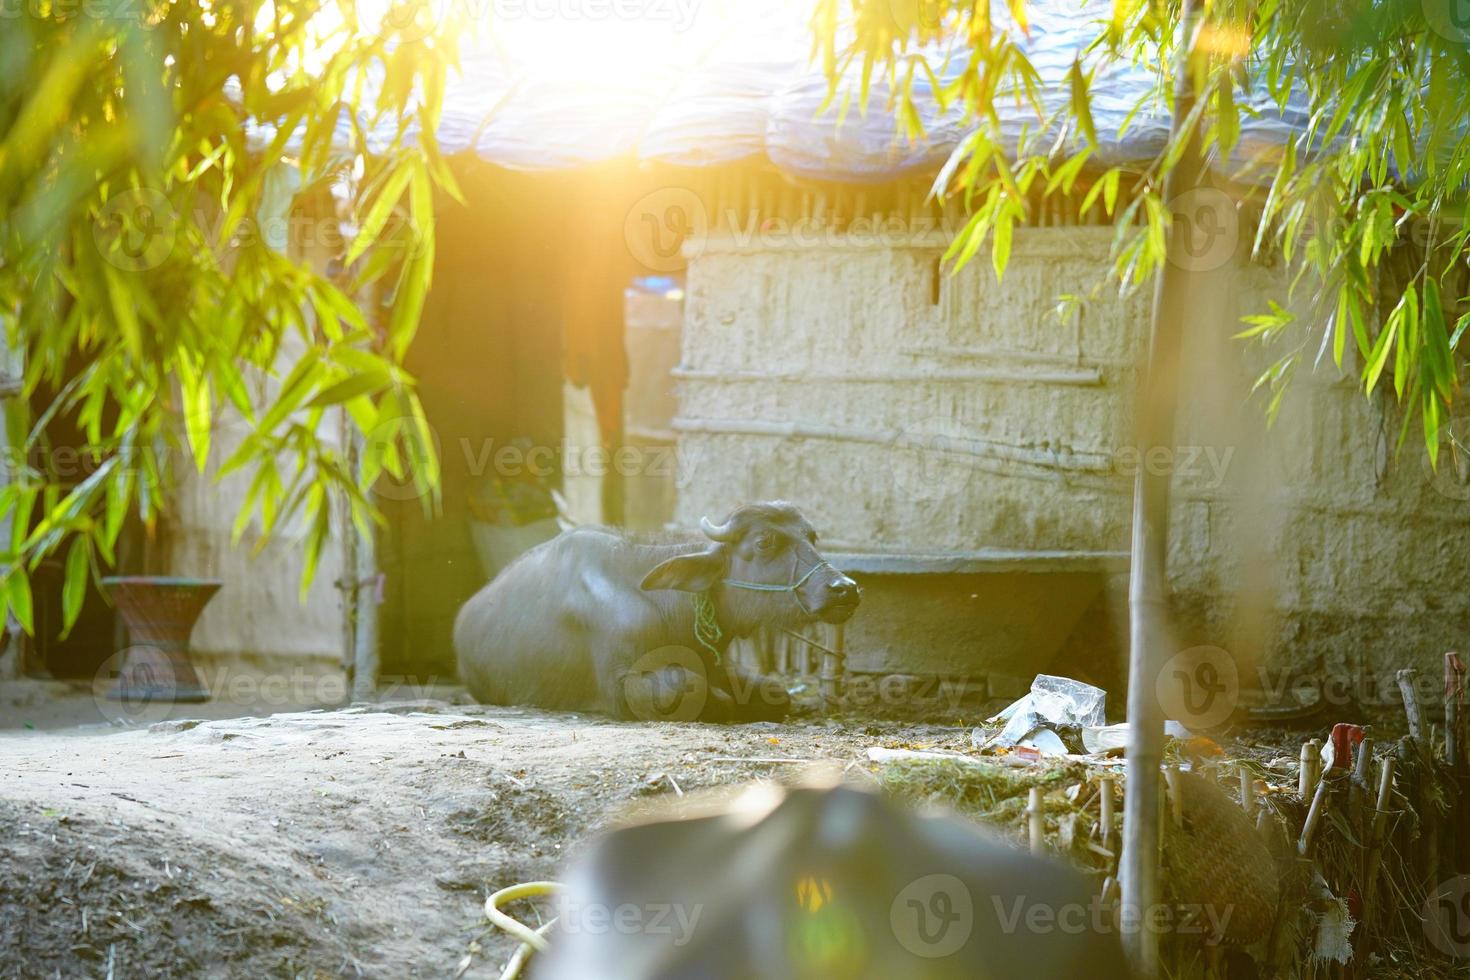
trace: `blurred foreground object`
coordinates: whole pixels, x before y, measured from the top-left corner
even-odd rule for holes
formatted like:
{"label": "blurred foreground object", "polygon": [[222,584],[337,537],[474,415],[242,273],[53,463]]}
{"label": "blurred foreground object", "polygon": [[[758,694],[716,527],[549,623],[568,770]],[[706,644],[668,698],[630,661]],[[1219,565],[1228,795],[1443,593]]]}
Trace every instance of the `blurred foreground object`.
{"label": "blurred foreground object", "polygon": [[1128,977],[1111,918],[1082,876],[1058,864],[1025,854],[955,818],[912,814],[877,794],[841,787],[748,795],[718,815],[620,829],[601,840],[570,869],[550,952],[535,974],[551,980],[681,978],[796,978],[919,977],[930,978],[1089,977],[1098,980]]}

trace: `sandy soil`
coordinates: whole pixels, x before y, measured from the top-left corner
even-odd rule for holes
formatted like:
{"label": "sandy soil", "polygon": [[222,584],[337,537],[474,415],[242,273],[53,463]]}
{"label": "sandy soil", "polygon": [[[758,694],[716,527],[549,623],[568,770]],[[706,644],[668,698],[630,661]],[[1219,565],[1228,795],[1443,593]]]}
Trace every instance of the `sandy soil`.
{"label": "sandy soil", "polygon": [[109,976],[495,976],[513,946],[482,919],[483,898],[497,887],[555,875],[566,854],[588,834],[649,801],[756,778],[793,778],[810,765],[841,769],[852,779],[868,779],[862,751],[869,745],[959,747],[967,729],[883,723],[844,726],[831,722],[734,726],[632,723],[432,700],[204,721],[175,719],[124,728],[105,725],[0,732],[0,942],[0,977]]}

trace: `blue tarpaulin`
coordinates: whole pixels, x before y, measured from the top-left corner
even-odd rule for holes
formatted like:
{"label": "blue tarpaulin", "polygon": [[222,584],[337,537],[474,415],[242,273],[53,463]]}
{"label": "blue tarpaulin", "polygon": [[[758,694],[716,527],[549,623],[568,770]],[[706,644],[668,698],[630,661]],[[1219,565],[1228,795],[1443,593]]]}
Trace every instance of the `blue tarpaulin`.
{"label": "blue tarpaulin", "polygon": [[[465,51],[459,74],[451,76],[437,136],[445,153],[471,152],[489,164],[525,171],[562,170],[618,158],[695,167],[759,159],[792,176],[850,182],[873,182],[936,171],[971,128],[955,106],[941,111],[926,80],[916,80],[915,91],[927,138],[914,144],[899,135],[886,83],[875,81],[866,112],[829,104],[829,83],[819,64],[813,64],[809,3],[743,0],[734,19],[704,21],[705,30],[670,31],[665,46],[619,68],[617,58],[557,57],[555,49],[520,50],[513,44],[484,45]],[[1029,32],[1014,26],[1004,1],[994,6],[995,24],[1008,31],[1042,77],[1043,113],[1012,98],[997,100],[1001,144],[1013,152],[1024,133],[1043,152],[1055,138],[1070,97],[1066,74],[1111,13],[1111,0],[1042,0],[1028,4]],[[1169,113],[1153,71],[1140,65],[1109,65],[1093,81],[1093,114],[1100,141],[1098,160],[1104,164],[1141,162],[1157,155],[1168,133]],[[1235,176],[1252,160],[1270,159],[1307,122],[1304,103],[1283,116],[1257,87],[1258,97],[1243,104],[1241,141],[1233,157],[1217,167]],[[954,48],[925,52],[942,81],[953,78],[964,68],[969,52]],[[844,80],[843,89],[856,101],[856,76]],[[700,27],[701,7],[689,7],[694,28]]]}

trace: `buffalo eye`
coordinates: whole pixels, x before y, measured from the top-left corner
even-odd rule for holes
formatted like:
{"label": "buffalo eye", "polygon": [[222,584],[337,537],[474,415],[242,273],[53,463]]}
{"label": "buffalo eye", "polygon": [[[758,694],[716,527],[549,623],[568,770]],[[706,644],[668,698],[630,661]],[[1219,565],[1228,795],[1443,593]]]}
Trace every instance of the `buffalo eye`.
{"label": "buffalo eye", "polygon": [[759,535],[756,539],[756,549],[764,553],[769,553],[774,551],[780,546],[780,539],[777,535],[767,532]]}

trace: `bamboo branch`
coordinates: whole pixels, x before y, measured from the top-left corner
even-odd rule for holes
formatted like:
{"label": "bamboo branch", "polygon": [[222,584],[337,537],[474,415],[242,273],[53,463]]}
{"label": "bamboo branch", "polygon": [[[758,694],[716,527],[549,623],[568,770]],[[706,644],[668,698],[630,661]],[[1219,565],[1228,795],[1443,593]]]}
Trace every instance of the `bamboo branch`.
{"label": "bamboo branch", "polygon": [[1402,697],[1410,736],[1420,753],[1424,752],[1425,747],[1422,717],[1416,687],[1418,671],[1413,668],[1405,668],[1397,671],[1396,678]]}
{"label": "bamboo branch", "polygon": [[1458,775],[1463,767],[1465,743],[1463,709],[1465,689],[1465,671],[1456,652],[1447,652],[1444,657],[1445,754],[1447,765]]}
{"label": "bamboo branch", "polygon": [[1030,849],[1032,854],[1041,855],[1045,853],[1045,844],[1042,807],[1042,789],[1038,787],[1031,787],[1029,791],[1028,806]]}
{"label": "bamboo branch", "polygon": [[1315,792],[1298,844],[1298,851],[1300,855],[1305,856],[1309,854],[1315,835],[1316,831],[1326,805],[1326,799],[1329,792],[1330,780],[1323,778],[1317,784]]}
{"label": "bamboo branch", "polygon": [[[1385,756],[1382,764],[1366,869],[1362,886],[1363,912],[1365,929],[1370,926],[1376,909],[1375,894],[1376,881],[1380,865],[1394,778],[1395,762],[1393,756]],[[1366,942],[1363,953],[1365,960],[1368,951]]]}
{"label": "bamboo branch", "polygon": [[[1163,714],[1155,686],[1169,646],[1167,557],[1170,475],[1141,466],[1135,479],[1130,574],[1130,656],[1128,710],[1130,729],[1126,760],[1124,839],[1119,871],[1126,915],[1142,915],[1159,904],[1159,851],[1161,840],[1159,773],[1164,741]],[[1173,444],[1178,400],[1178,371],[1185,323],[1198,323],[1199,312],[1191,301],[1198,276],[1184,259],[1187,245],[1175,226],[1166,231],[1167,260],[1156,275],[1148,354],[1135,416],[1139,450],[1146,455],[1155,447]],[[1182,148],[1174,167],[1164,174],[1163,197],[1166,202],[1199,185],[1205,170],[1198,128],[1186,129],[1196,98],[1194,83],[1202,0],[1182,0],[1174,75],[1174,105],[1170,142]],[[1135,972],[1148,979],[1159,975],[1159,935],[1146,927],[1127,935],[1128,952]]]}
{"label": "bamboo branch", "polygon": [[1169,804],[1175,826],[1182,829],[1183,825],[1183,818],[1182,797],[1180,781],[1180,772],[1177,765],[1169,765],[1164,770]]}

